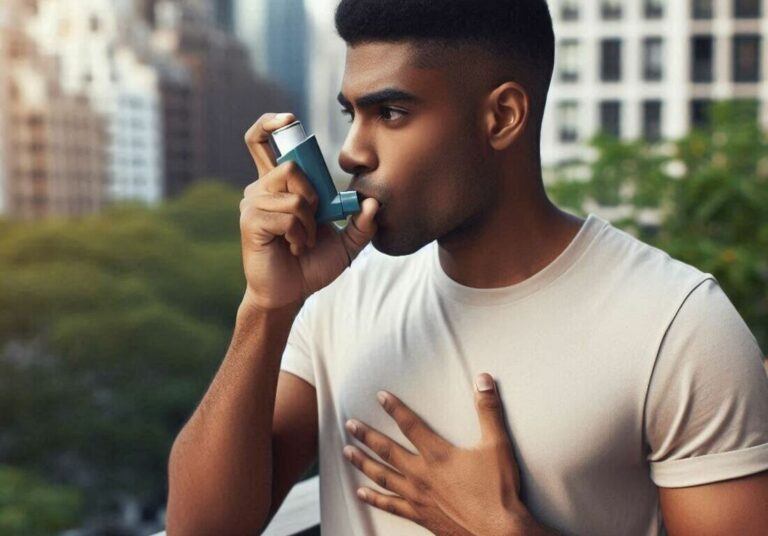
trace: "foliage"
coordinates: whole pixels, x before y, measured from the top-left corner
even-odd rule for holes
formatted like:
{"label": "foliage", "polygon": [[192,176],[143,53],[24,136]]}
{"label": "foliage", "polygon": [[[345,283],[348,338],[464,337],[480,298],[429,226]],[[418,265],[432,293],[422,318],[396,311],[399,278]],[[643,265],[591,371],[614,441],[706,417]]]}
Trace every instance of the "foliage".
{"label": "foliage", "polygon": [[41,536],[74,527],[81,507],[81,497],[76,490],[68,487],[51,485],[28,473],[18,469],[6,466],[0,466],[0,533],[9,536]]}
{"label": "foliage", "polygon": [[[245,282],[242,273],[238,224],[240,192],[220,184],[200,183],[177,200],[152,209],[136,204],[115,205],[101,214],[73,220],[52,219],[34,223],[5,223],[0,238],[0,408],[0,457],[9,465],[81,490],[84,501],[83,516],[92,517],[115,506],[126,496],[157,506],[164,503],[167,456],[175,436],[203,394],[225,351]],[[16,504],[8,497],[6,507],[24,521],[36,512],[21,495]],[[0,494],[8,491],[4,481],[0,481]]]}

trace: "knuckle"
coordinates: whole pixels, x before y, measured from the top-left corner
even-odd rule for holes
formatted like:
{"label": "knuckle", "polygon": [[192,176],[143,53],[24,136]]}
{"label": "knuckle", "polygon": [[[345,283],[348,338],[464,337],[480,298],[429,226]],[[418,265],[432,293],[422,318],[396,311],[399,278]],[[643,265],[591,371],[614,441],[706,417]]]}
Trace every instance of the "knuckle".
{"label": "knuckle", "polygon": [[301,227],[301,223],[298,217],[294,215],[289,215],[288,224],[287,230],[293,233],[298,232]]}
{"label": "knuckle", "polygon": [[304,210],[305,206],[305,201],[299,194],[294,194],[290,196],[290,208],[294,211],[299,212]]}
{"label": "knuckle", "polygon": [[407,435],[415,429],[416,425],[416,420],[412,417],[406,417],[401,420],[403,432]]}
{"label": "knuckle", "polygon": [[478,404],[481,408],[491,410],[497,410],[501,408],[501,404],[499,399],[495,396],[483,396],[478,400]]}
{"label": "knuckle", "polygon": [[382,460],[389,462],[391,459],[391,446],[388,444],[381,444],[378,449],[378,453]]}

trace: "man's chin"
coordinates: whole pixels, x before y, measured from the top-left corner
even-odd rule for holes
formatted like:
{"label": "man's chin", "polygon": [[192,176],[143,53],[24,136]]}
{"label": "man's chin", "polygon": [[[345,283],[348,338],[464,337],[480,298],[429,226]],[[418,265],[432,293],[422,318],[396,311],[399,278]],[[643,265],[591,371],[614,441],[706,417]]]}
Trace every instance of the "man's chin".
{"label": "man's chin", "polygon": [[402,256],[409,255],[419,250],[423,245],[415,244],[406,236],[398,235],[390,230],[379,227],[376,233],[371,240],[372,245],[381,253],[391,256]]}

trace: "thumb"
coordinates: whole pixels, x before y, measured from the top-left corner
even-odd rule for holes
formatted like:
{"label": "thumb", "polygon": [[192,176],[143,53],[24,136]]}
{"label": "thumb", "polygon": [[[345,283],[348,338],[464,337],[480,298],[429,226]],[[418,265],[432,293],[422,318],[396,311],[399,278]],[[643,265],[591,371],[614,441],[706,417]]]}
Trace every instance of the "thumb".
{"label": "thumb", "polygon": [[487,373],[479,373],[475,379],[475,403],[480,423],[481,433],[483,441],[508,441],[507,432],[503,415],[503,409],[493,377]]}
{"label": "thumb", "polygon": [[363,200],[360,212],[352,216],[342,233],[342,242],[351,262],[367,244],[371,241],[377,230],[377,225],[374,218],[379,208],[379,204],[377,200],[373,198],[367,198]]}

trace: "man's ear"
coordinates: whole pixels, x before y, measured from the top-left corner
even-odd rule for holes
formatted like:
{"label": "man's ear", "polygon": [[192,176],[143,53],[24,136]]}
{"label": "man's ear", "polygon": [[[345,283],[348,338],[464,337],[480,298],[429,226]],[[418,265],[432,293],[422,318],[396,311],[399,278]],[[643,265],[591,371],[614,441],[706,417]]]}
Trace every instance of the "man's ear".
{"label": "man's ear", "polygon": [[486,117],[486,125],[489,142],[495,150],[505,150],[522,137],[531,112],[530,98],[524,88],[516,82],[506,82],[493,90],[487,98]]}

